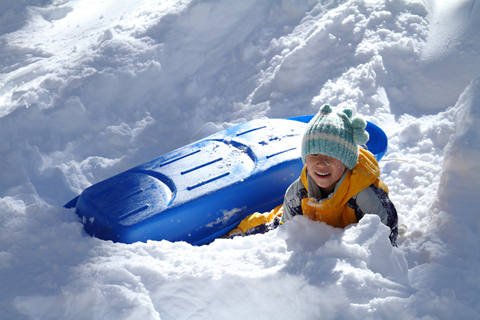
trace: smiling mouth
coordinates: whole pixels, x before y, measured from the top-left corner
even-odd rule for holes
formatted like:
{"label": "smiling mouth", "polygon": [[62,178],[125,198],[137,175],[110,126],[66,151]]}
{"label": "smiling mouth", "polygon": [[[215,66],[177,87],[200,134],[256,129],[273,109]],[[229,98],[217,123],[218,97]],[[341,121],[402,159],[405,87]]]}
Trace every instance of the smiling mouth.
{"label": "smiling mouth", "polygon": [[320,177],[326,177],[330,175],[330,173],[322,173],[316,172],[316,175]]}

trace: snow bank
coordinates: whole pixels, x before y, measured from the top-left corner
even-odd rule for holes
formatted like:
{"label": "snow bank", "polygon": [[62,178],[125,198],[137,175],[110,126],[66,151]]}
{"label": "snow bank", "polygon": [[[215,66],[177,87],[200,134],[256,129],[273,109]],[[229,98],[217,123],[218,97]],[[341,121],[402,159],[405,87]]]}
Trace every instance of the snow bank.
{"label": "snow bank", "polygon": [[288,319],[302,313],[307,318],[321,317],[334,318],[348,318],[368,313],[368,301],[363,290],[359,293],[358,286],[365,286],[366,292],[379,298],[405,297],[408,290],[407,265],[401,250],[390,245],[388,239],[389,229],[382,225],[378,217],[368,216],[359,225],[344,232],[322,224],[312,224],[305,218],[299,217],[286,227],[268,234],[233,240],[218,240],[208,246],[194,248],[184,243],[152,242],[130,245],[116,244],[83,238],[82,245],[89,242],[93,245],[88,253],[76,250],[75,255],[84,255],[77,267],[70,266],[68,284],[62,286],[60,294],[16,298],[14,304],[20,309],[43,319],[71,318],[134,319],[140,316],[147,319],[196,317],[218,319],[226,318],[241,319],[252,315],[252,310],[262,318],[272,318],[272,310]]}

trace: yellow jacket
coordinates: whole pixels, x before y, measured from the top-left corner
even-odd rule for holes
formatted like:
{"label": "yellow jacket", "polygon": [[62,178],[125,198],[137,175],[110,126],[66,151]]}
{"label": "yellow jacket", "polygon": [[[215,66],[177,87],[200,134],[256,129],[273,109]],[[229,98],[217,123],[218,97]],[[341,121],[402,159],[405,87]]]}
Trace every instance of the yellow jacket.
{"label": "yellow jacket", "polygon": [[[243,235],[259,233],[263,233],[275,228],[280,224],[280,218],[284,221],[297,214],[302,214],[313,220],[324,222],[335,227],[345,227],[350,224],[358,222],[354,209],[347,205],[347,202],[360,192],[373,184],[377,187],[385,191],[387,199],[388,197],[388,187],[379,179],[380,171],[378,163],[373,155],[360,147],[359,158],[357,164],[352,170],[347,170],[340,184],[328,198],[319,200],[313,198],[309,198],[306,194],[302,195],[298,193],[306,192],[299,190],[299,181],[308,194],[308,173],[305,165],[298,180],[292,184],[290,188],[295,185],[295,191],[287,191],[284,204],[273,209],[272,211],[264,213],[255,213],[246,217],[235,229],[226,236],[228,239],[237,235]],[[391,218],[384,222],[392,228],[393,237],[391,238],[393,244],[396,237],[396,212],[392,203],[392,210],[388,211]],[[284,214],[284,209],[289,200],[298,203],[298,207],[302,212],[289,213],[287,218]]]}
{"label": "yellow jacket", "polygon": [[[347,171],[343,180],[332,195],[326,199],[317,200],[308,197],[301,200],[302,211],[304,215],[315,221],[321,221],[335,227],[345,227],[350,224],[358,222],[355,214],[355,210],[348,206],[347,202],[361,191],[373,184],[382,189],[388,193],[388,187],[379,179],[380,171],[378,163],[373,155],[360,147],[359,158],[357,163],[353,169]],[[301,181],[308,192],[308,174],[305,166],[301,175]]]}

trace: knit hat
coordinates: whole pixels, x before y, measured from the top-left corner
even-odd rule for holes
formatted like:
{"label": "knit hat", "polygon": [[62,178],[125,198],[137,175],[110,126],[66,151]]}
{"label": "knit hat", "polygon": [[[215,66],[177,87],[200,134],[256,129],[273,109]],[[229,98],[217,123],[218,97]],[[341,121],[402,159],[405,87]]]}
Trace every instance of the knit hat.
{"label": "knit hat", "polygon": [[367,124],[365,120],[358,116],[352,119],[353,110],[344,108],[343,112],[332,112],[332,108],[328,105],[324,105],[319,112],[308,124],[303,137],[302,144],[302,159],[304,164],[307,155],[314,154],[323,154],[337,159],[344,163],[347,168],[352,169],[357,163],[359,152],[359,145],[364,145],[369,139],[369,134],[365,129]]}

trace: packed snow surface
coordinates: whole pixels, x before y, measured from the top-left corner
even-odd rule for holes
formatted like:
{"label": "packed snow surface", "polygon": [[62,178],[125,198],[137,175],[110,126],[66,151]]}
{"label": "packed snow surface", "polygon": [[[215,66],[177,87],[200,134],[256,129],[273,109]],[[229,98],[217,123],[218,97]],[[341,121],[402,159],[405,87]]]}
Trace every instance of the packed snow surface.
{"label": "packed snow surface", "polygon": [[[480,125],[480,2],[473,0],[282,0],[121,0],[2,0],[0,10],[0,319],[443,319],[480,319],[480,170]],[[316,113],[324,103],[341,108],[349,107],[384,129],[389,139],[389,150],[379,165],[402,224],[397,248],[389,245],[389,231],[376,216],[366,215],[359,223],[342,230],[300,216],[267,234],[229,240],[222,239],[198,248],[183,242],[112,243],[87,236],[75,212],[62,206],[90,185],[182,146],[245,121],[262,118],[282,118]]]}

